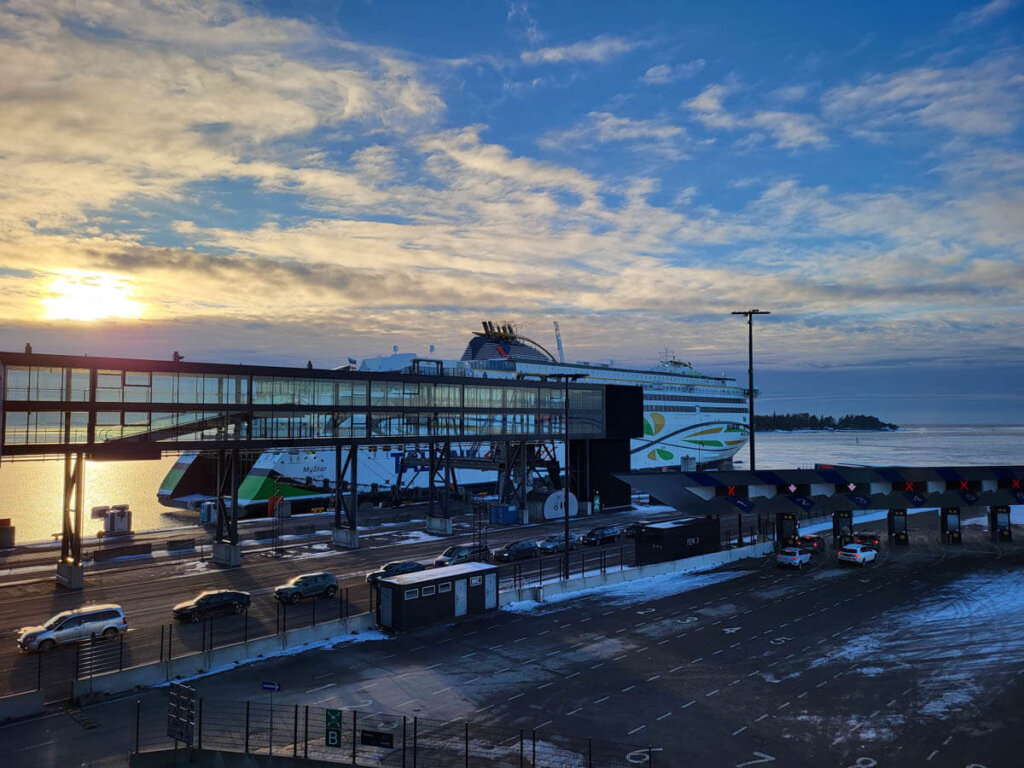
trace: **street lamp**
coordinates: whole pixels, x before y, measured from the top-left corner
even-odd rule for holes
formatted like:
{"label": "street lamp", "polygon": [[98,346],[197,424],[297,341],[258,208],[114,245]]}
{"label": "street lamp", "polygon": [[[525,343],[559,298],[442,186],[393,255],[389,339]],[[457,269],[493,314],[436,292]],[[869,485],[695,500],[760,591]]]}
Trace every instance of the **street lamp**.
{"label": "street lamp", "polygon": [[564,548],[563,573],[563,579],[568,580],[570,576],[569,569],[570,537],[569,511],[570,507],[569,500],[569,479],[570,475],[569,452],[569,415],[570,411],[569,402],[569,382],[584,378],[589,374],[578,373],[574,374],[565,373],[563,374],[549,374],[547,378],[558,379],[564,379],[563,415],[564,437],[564,453],[565,477],[563,485]]}
{"label": "street lamp", "polygon": [[748,324],[748,407],[750,462],[750,471],[756,471],[755,452],[754,404],[753,352],[752,322],[754,315],[768,315],[772,312],[756,309],[740,311],[732,311],[732,315],[746,315]]}

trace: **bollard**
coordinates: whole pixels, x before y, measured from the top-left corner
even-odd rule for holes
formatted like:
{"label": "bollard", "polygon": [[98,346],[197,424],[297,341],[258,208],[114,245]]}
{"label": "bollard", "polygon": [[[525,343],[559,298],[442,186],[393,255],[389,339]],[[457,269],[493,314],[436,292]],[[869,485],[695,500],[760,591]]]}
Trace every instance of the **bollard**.
{"label": "bollard", "polygon": [[140,751],[140,733],[141,711],[141,699],[137,699],[135,733],[135,752],[137,755]]}

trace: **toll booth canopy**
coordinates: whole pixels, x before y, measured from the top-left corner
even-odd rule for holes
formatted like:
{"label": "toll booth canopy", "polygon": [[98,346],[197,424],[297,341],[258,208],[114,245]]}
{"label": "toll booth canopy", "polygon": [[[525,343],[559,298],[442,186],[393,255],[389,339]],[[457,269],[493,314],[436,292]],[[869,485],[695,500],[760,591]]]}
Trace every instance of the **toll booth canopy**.
{"label": "toll booth canopy", "polygon": [[376,620],[380,629],[396,633],[494,611],[498,609],[498,587],[497,566],[481,563],[464,563],[381,579],[376,582],[377,598]]}

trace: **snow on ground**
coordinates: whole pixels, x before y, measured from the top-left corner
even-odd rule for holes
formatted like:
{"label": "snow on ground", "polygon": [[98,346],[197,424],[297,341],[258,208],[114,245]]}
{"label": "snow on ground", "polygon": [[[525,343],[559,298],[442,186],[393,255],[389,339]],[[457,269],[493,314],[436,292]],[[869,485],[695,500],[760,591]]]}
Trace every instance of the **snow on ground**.
{"label": "snow on ground", "polygon": [[511,612],[522,612],[537,611],[541,613],[548,613],[565,608],[561,603],[576,601],[580,598],[600,595],[606,604],[619,606],[651,601],[698,589],[747,575],[747,571],[727,571],[715,573],[693,572],[684,574],[672,573],[606,586],[597,587],[574,592],[546,597],[543,603],[530,600],[511,603],[501,609]]}
{"label": "snow on ground", "polygon": [[874,629],[845,640],[843,646],[813,661],[811,667],[832,666],[841,661],[853,662],[855,673],[876,675],[911,666],[918,671],[919,713],[941,719],[983,697],[999,676],[1016,671],[1013,667],[1024,657],[1024,573],[971,573],[924,599],[911,611],[892,609],[877,617]]}
{"label": "snow on ground", "polygon": [[[296,646],[282,650],[265,654],[257,658],[246,659],[235,663],[227,664],[194,675],[178,678],[173,682],[186,682],[207,677],[234,670],[241,666],[271,659],[295,655],[317,649],[330,649],[340,645],[349,645],[357,643],[392,639],[388,634],[375,630],[367,630],[356,634],[348,635]],[[155,685],[156,688],[169,686],[169,681]]]}

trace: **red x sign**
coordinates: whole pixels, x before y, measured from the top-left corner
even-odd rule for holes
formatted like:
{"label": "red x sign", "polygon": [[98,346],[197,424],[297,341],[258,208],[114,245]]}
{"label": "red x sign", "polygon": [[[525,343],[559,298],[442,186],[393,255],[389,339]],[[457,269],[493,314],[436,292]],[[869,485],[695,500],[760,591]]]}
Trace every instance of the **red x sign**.
{"label": "red x sign", "polygon": [[912,481],[905,481],[905,491],[908,492],[913,492],[914,490]]}
{"label": "red x sign", "polygon": [[966,480],[961,480],[960,483],[960,490],[963,491],[968,491],[968,481]]}
{"label": "red x sign", "polygon": [[733,486],[729,485],[728,487],[727,485],[727,495],[730,496],[735,496],[735,486]]}

